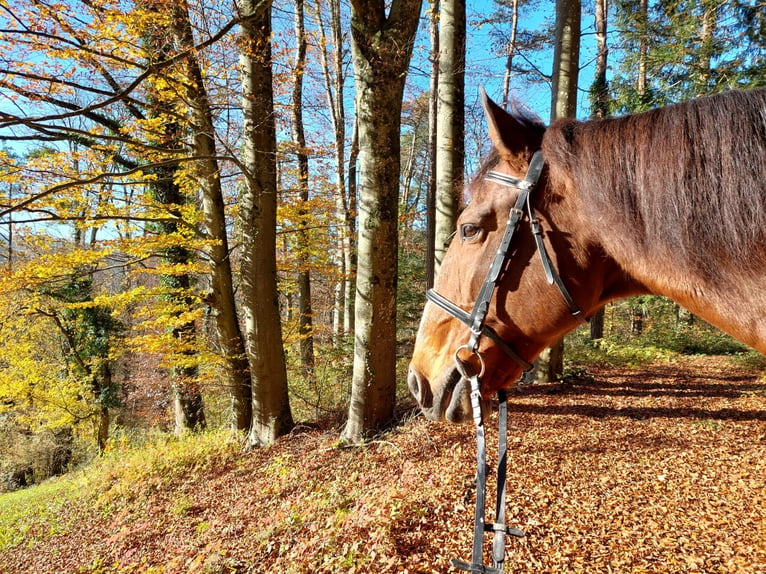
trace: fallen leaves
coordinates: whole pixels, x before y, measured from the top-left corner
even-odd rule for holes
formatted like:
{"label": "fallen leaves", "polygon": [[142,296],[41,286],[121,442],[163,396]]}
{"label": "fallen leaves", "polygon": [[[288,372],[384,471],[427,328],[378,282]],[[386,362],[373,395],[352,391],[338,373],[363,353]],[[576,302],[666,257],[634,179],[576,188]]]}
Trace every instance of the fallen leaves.
{"label": "fallen leaves", "polygon": [[[693,358],[683,365],[662,365],[634,371],[599,369],[590,380],[561,387],[536,387],[510,396],[508,524],[526,530],[526,538],[508,540],[506,573],[563,572],[764,573],[766,569],[766,397],[756,373],[740,370],[719,358]],[[152,480],[151,496],[110,500],[108,513],[87,499],[66,509],[85,518],[71,523],[66,532],[46,534],[42,524],[26,541],[0,554],[0,562],[11,572],[298,573],[375,572],[442,573],[452,571],[449,559],[470,557],[475,489],[473,429],[426,421],[420,417],[359,449],[333,448],[336,432],[311,431],[293,434],[269,448],[204,466],[210,471],[194,473],[185,480]],[[491,454],[497,436],[489,431]]]}

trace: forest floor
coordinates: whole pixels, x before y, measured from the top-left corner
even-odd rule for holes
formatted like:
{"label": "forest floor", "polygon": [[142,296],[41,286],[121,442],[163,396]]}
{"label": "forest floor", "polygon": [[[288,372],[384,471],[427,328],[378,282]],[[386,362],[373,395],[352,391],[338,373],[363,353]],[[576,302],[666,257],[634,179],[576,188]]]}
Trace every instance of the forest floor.
{"label": "forest floor", "polygon": [[[269,448],[243,453],[238,446],[220,438],[154,448],[130,457],[111,456],[109,462],[29,490],[0,497],[0,571],[4,573],[223,573],[452,572],[450,558],[470,559],[473,513],[475,452],[473,427],[430,422],[412,412],[397,428],[356,449],[337,445],[338,429],[301,427]],[[758,373],[721,357],[693,357],[636,369],[596,367],[571,384],[531,387],[510,396],[508,524],[525,530],[526,538],[509,540],[505,572],[605,572],[766,573],[766,385]],[[490,454],[496,441],[494,414],[489,420]]]}

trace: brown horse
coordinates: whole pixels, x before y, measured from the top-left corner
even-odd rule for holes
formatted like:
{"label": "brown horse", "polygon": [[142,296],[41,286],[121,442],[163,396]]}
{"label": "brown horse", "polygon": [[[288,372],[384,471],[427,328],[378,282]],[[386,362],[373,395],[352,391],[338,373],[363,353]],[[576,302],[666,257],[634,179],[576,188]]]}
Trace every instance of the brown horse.
{"label": "brown horse", "polygon": [[[525,363],[533,361],[543,349],[580,324],[559,290],[548,283],[530,228],[530,216],[537,216],[542,226],[545,249],[573,301],[588,317],[612,299],[643,293],[662,294],[759,351],[766,352],[766,291],[760,287],[766,276],[766,89],[730,92],[627,117],[585,122],[562,120],[546,129],[542,124],[508,114],[490,101],[484,103],[494,150],[469,187],[470,200],[457,221],[457,235],[446,253],[434,290],[468,314],[472,308],[500,244],[503,229],[520,191],[497,182],[497,173],[524,178],[534,153],[541,149],[545,165],[530,198],[529,212],[521,219],[511,241],[508,258],[487,309],[486,324],[497,337],[481,337],[476,353],[487,368],[480,381],[484,398],[515,383]],[[460,421],[471,417],[468,381],[458,372],[455,352],[469,339],[469,329],[441,306],[428,302],[422,318],[409,371],[409,388],[429,418]]]}

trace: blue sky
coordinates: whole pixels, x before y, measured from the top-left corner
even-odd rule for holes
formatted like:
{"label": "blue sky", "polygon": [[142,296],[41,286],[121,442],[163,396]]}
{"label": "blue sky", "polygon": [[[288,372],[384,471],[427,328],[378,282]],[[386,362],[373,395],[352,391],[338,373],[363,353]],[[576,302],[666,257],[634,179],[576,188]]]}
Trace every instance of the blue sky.
{"label": "blue sky", "polygon": [[[499,99],[502,94],[502,79],[505,62],[504,58],[498,57],[492,49],[491,33],[495,25],[491,24],[480,25],[480,20],[494,12],[494,0],[467,0],[468,27],[466,100],[470,101],[478,96],[478,84],[483,84],[490,96]],[[550,115],[550,86],[546,83],[531,84],[527,82],[511,79],[511,93],[516,100],[528,107],[547,122]],[[580,66],[580,86],[587,88],[592,80],[594,65],[595,50],[593,34],[593,15],[584,10],[582,18],[583,35],[581,45]],[[522,4],[519,27],[539,31],[553,25],[555,17],[555,0],[541,0],[535,10],[525,8],[523,0]],[[533,56],[533,62],[546,74],[550,74],[552,69],[552,45],[551,51]],[[578,97],[579,116],[583,118],[589,116],[587,94],[581,90]],[[510,21],[503,27],[510,31]]]}

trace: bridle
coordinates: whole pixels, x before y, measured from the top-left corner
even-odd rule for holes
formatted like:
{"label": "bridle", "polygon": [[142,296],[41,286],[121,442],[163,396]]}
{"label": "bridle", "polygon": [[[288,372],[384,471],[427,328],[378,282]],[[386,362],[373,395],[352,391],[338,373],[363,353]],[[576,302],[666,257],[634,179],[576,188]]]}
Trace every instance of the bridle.
{"label": "bridle", "polygon": [[[499,408],[498,415],[498,474],[497,501],[494,524],[486,524],[484,520],[486,493],[486,450],[481,399],[481,381],[485,368],[484,361],[479,351],[480,338],[484,335],[521,367],[524,374],[533,368],[532,363],[521,357],[517,351],[485,323],[492,297],[510,260],[510,244],[526,212],[549,285],[556,285],[573,316],[582,321],[588,321],[573,300],[552,263],[544,245],[541,225],[531,205],[530,197],[544,167],[543,154],[539,149],[532,157],[525,177],[521,179],[496,171],[489,171],[484,179],[519,190],[519,194],[510,212],[500,245],[470,313],[464,310],[432,289],[428,289],[426,295],[428,300],[469,327],[470,334],[467,343],[457,348],[455,352],[456,367],[463,378],[470,382],[470,397],[477,437],[477,486],[472,563],[452,560],[453,567],[466,571],[493,574],[502,574],[505,551],[505,536],[525,536],[522,531],[504,525],[507,463],[507,396],[505,390],[498,391]],[[492,568],[481,564],[484,532],[493,532]],[[470,364],[463,352],[477,358],[478,366]]]}

